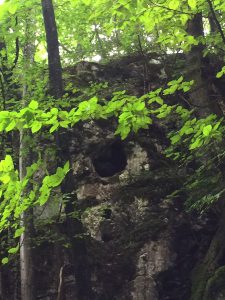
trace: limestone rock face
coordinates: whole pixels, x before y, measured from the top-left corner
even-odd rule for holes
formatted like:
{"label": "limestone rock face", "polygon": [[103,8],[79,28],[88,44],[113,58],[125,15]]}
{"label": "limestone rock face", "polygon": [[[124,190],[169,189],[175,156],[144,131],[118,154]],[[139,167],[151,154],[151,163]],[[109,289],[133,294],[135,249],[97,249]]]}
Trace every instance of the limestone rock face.
{"label": "limestone rock face", "polygon": [[137,264],[136,277],[133,282],[134,290],[131,294],[133,300],[146,300],[144,299],[155,300],[159,299],[159,293],[157,289],[157,284],[156,279],[158,274],[162,272],[166,271],[171,267],[172,267],[176,258],[176,254],[172,252],[171,246],[168,239],[163,238],[156,241],[152,241],[148,243],[150,244],[145,244],[138,255],[138,260]]}
{"label": "limestone rock face", "polygon": [[[116,126],[112,123],[107,126],[93,122],[77,130],[72,131],[67,144],[72,170],[69,188],[73,191],[74,199],[77,208],[80,212],[80,233],[85,244],[85,255],[81,255],[85,262],[80,261],[80,256],[76,257],[76,243],[74,244],[75,262],[88,273],[88,277],[82,277],[82,285],[90,287],[89,299],[100,300],[167,300],[189,299],[190,293],[190,273],[197,258],[196,241],[192,231],[198,231],[200,227],[183,212],[181,201],[171,202],[168,196],[179,187],[182,179],[176,168],[161,155],[166,143],[163,135],[156,140],[153,128],[150,136],[148,131],[144,131],[140,136],[123,141],[113,135]],[[75,300],[79,300],[78,285],[79,273],[74,272],[74,285],[67,283],[67,289],[74,289],[76,296]],[[85,295],[84,300],[89,298]]]}
{"label": "limestone rock face", "polygon": [[[61,136],[65,145],[65,159],[69,159],[72,166],[72,170],[64,183],[64,193],[69,195],[71,212],[64,211],[68,216],[57,229],[59,233],[63,233],[67,247],[58,248],[53,251],[56,264],[55,270],[51,272],[52,282],[45,270],[43,278],[48,278],[50,288],[46,292],[46,284],[40,280],[38,281],[40,294],[39,299],[55,299],[57,294],[59,270],[64,264],[64,295],[66,300],[189,300],[191,292],[191,273],[196,263],[202,256],[201,239],[205,241],[207,234],[210,238],[211,232],[203,232],[203,225],[184,212],[182,203],[186,199],[180,198],[175,201],[171,201],[169,195],[179,188],[182,181],[182,172],[177,171],[176,165],[165,158],[162,154],[167,142],[164,136],[154,132],[155,128],[141,132],[138,136],[122,141],[113,135],[116,126],[113,122],[107,125],[92,121]],[[51,267],[53,257],[39,260],[39,265],[42,270],[47,266]]]}
{"label": "limestone rock face", "polygon": [[[46,208],[46,216],[53,214],[55,218],[41,227],[37,234],[39,239],[35,251],[35,258],[37,299],[46,300],[57,300],[60,277],[63,282],[63,300],[190,300],[192,273],[198,262],[202,260],[209,246],[218,221],[210,223],[210,219],[199,218],[186,213],[183,206],[186,196],[181,194],[171,201],[171,195],[182,186],[184,170],[174,162],[164,156],[163,151],[168,145],[164,126],[152,125],[148,129],[140,131],[137,135],[132,134],[124,141],[114,135],[116,124],[114,118],[107,121],[91,121],[83,124],[77,124],[75,128],[62,131],[59,136],[65,161],[69,160],[72,168],[62,186],[65,200],[60,192],[55,206]],[[140,75],[141,63],[133,65],[131,60],[120,65],[119,72],[127,64],[129,72],[121,75],[123,82],[119,82],[119,90],[123,83],[135,88],[137,94],[143,93],[143,87],[135,79]],[[192,300],[225,300],[223,284],[215,276],[216,292],[208,281],[208,299],[193,298]],[[9,274],[3,270],[2,276],[9,278],[11,288],[17,280],[16,273]],[[96,70],[97,65],[82,64],[91,72],[104,73],[106,69]],[[13,289],[7,288],[7,300],[16,300]],[[161,84],[158,79],[151,83],[153,87]],[[118,77],[114,66],[114,79]],[[139,89],[129,80],[134,80]],[[157,75],[161,66],[157,65]],[[80,75],[85,75],[86,70]]]}

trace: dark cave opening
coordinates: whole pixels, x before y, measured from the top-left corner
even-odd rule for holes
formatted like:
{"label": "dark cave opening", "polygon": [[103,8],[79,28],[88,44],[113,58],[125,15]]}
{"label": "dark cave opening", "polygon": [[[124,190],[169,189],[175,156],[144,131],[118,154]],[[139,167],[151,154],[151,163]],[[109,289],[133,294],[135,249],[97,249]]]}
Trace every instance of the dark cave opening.
{"label": "dark cave opening", "polygon": [[101,147],[96,155],[93,159],[92,162],[96,172],[97,172],[99,176],[104,177],[110,177],[124,170],[127,164],[127,160],[125,152],[122,144],[121,141],[115,141]]}

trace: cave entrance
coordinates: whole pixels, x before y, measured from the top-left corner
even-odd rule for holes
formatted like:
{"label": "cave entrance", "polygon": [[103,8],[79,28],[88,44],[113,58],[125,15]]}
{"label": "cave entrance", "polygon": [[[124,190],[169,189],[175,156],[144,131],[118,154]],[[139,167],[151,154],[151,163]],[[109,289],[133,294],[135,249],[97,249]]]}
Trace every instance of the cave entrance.
{"label": "cave entrance", "polygon": [[104,177],[110,177],[124,170],[127,164],[127,160],[125,152],[122,144],[121,141],[114,141],[107,145],[102,146],[94,158],[92,162],[96,172],[97,172],[99,176]]}

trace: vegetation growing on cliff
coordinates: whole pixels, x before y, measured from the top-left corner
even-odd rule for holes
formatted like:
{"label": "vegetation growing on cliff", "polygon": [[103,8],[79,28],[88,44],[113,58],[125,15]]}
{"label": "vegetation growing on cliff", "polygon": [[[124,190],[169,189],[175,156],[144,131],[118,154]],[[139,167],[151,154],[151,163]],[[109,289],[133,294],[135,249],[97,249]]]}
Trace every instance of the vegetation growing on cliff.
{"label": "vegetation growing on cliff", "polygon": [[[92,120],[109,120],[118,122],[114,133],[124,139],[137,134],[142,130],[149,130],[155,125],[164,128],[168,138],[168,146],[164,153],[168,160],[173,159],[186,170],[183,186],[168,196],[172,198],[181,193],[187,193],[187,209],[194,208],[201,212],[215,206],[215,202],[222,202],[224,194],[224,163],[223,138],[225,129],[224,118],[224,103],[225,99],[224,78],[225,71],[224,62],[225,44],[224,25],[225,5],[222,0],[195,1],[163,0],[162,1],[128,0],[81,0],[41,0],[4,0],[0,6],[0,130],[1,134],[0,191],[1,198],[0,209],[0,231],[5,242],[4,247],[1,251],[1,263],[5,264],[14,259],[14,255],[19,249],[32,247],[28,242],[34,235],[35,214],[32,210],[43,205],[48,201],[53,189],[61,185],[66,175],[70,173],[69,158],[64,155],[60,138],[61,132],[70,132],[71,128]],[[24,300],[30,300],[33,293],[25,259],[21,258],[22,295]],[[61,204],[69,221],[74,212],[69,198]],[[214,258],[213,268],[217,277],[218,258]],[[134,92],[131,88],[138,79],[139,90]],[[202,292],[213,280],[208,277]],[[201,295],[194,299],[202,299]],[[124,60],[124,66],[120,66]]]}

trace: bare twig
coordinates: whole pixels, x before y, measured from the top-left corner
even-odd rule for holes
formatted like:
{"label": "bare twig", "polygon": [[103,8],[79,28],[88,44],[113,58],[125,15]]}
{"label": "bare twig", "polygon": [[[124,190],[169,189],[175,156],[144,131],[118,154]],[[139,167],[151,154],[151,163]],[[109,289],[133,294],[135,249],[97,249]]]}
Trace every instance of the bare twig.
{"label": "bare twig", "polygon": [[59,41],[59,46],[63,48],[62,49],[69,53],[70,54],[74,54],[74,51],[71,50],[66,47],[65,45],[60,42]]}
{"label": "bare twig", "polygon": [[58,291],[57,300],[63,300],[63,289],[64,275],[64,271],[65,265],[64,265],[62,266],[61,266],[59,274],[59,280]]}
{"label": "bare twig", "polygon": [[142,47],[140,35],[138,33],[138,43],[140,51],[140,53],[143,59],[144,75],[144,94],[148,92],[149,92],[150,89],[149,84],[149,66],[148,61]]}

